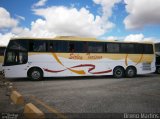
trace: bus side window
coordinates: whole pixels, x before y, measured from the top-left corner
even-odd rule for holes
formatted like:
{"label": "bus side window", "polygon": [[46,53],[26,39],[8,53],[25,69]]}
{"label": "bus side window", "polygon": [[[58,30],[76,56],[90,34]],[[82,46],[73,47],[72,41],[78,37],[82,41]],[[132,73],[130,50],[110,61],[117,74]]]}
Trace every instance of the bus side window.
{"label": "bus side window", "polygon": [[85,52],[84,46],[84,42],[81,42],[77,41],[75,42],[74,43],[74,48],[76,53],[81,53]]}
{"label": "bus side window", "polygon": [[32,42],[30,42],[29,45],[29,51],[33,51],[33,47],[34,43]]}
{"label": "bus side window", "polygon": [[107,52],[110,53],[119,53],[120,51],[120,44],[116,43],[107,43],[107,47],[105,48],[107,48]]}
{"label": "bus side window", "polygon": [[134,53],[135,52],[134,49],[134,44],[130,44],[126,43],[125,44],[121,44],[121,53]]}
{"label": "bus side window", "polygon": [[83,45],[83,52],[86,52],[87,54],[88,50],[88,42],[84,42]]}
{"label": "bus side window", "polygon": [[139,54],[143,54],[143,45],[141,44],[134,44],[135,50],[135,52],[133,53]]}
{"label": "bus side window", "polygon": [[48,47],[48,51],[53,52],[54,50],[54,46],[53,42],[50,42]]}
{"label": "bus side window", "polygon": [[144,44],[143,49],[144,47],[144,54],[152,54],[153,52],[153,45],[149,44]]}
{"label": "bus side window", "polygon": [[68,48],[69,52],[74,53],[72,52],[77,53],[82,53],[87,51],[87,42],[86,42],[72,41],[70,43],[69,41]]}
{"label": "bus side window", "polygon": [[29,46],[29,51],[38,52],[46,52],[46,42],[44,41],[39,40],[37,41],[31,41],[29,45],[30,47]]}
{"label": "bus side window", "polygon": [[59,47],[56,48],[60,51],[58,52],[64,52],[65,53],[69,51],[68,45],[68,41],[58,41],[57,40],[58,44]]}
{"label": "bus side window", "polygon": [[37,51],[41,52],[45,52],[46,50],[46,42],[42,41],[38,44],[37,45]]}
{"label": "bus side window", "polygon": [[71,42],[69,44],[69,52],[75,52],[75,43]]}
{"label": "bus side window", "polygon": [[104,51],[104,47],[103,43],[97,42],[88,42],[88,51],[91,53],[103,53]]}

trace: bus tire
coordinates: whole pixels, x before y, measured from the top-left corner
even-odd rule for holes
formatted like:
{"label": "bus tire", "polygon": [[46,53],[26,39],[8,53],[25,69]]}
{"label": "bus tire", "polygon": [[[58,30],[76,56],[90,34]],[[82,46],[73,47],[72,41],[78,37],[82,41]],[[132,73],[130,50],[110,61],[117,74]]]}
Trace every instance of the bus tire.
{"label": "bus tire", "polygon": [[28,78],[35,81],[42,80],[43,76],[43,72],[40,68],[36,67],[32,68],[28,71]]}
{"label": "bus tire", "polygon": [[160,73],[160,67],[157,67],[156,71],[159,75]]}
{"label": "bus tire", "polygon": [[126,76],[126,77],[131,78],[136,76],[137,72],[135,67],[131,66],[127,67],[127,68],[125,72]]}
{"label": "bus tire", "polygon": [[118,66],[114,68],[113,72],[113,76],[116,78],[120,78],[124,77],[125,71],[124,73],[124,68],[120,66]]}

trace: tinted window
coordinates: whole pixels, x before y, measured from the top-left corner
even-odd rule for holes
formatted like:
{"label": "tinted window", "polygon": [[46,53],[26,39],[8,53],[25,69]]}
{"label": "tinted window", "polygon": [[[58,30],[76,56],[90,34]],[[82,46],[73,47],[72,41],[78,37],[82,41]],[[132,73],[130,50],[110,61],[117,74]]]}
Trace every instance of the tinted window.
{"label": "tinted window", "polygon": [[49,41],[48,44],[48,51],[53,52],[54,52],[55,48],[55,44],[53,42]]}
{"label": "tinted window", "polygon": [[119,53],[120,49],[120,45],[116,43],[107,43],[107,49],[106,47],[107,51],[107,52],[112,53]]}
{"label": "tinted window", "polygon": [[46,50],[46,45],[47,47],[46,42],[46,41],[37,40],[35,41],[30,41],[29,44],[29,51],[38,52],[45,52]]}
{"label": "tinted window", "polygon": [[149,44],[145,44],[143,47],[144,54],[152,54],[153,52],[153,45]]}
{"label": "tinted window", "polygon": [[28,57],[27,56],[27,52],[19,51],[11,50],[13,51],[8,51],[6,52],[5,65],[7,66],[8,65],[12,65],[23,64],[27,63]]}
{"label": "tinted window", "polygon": [[51,52],[68,52],[68,42],[66,41],[60,41],[56,40],[58,41],[49,41],[48,51],[49,50]]}
{"label": "tinted window", "polygon": [[85,46],[84,42],[75,41],[74,43],[74,41],[70,41],[68,44],[68,51],[70,52],[81,53],[85,51]]}
{"label": "tinted window", "polygon": [[93,53],[100,53],[104,52],[104,47],[103,43],[97,42],[88,42],[88,52]]}
{"label": "tinted window", "polygon": [[134,45],[132,44],[121,44],[121,53],[134,53],[135,52],[134,49]]}
{"label": "tinted window", "polygon": [[57,41],[57,50],[60,52],[68,52],[68,42],[66,41]]}
{"label": "tinted window", "polygon": [[81,53],[86,52],[86,43],[84,42],[75,42],[75,52],[77,53]]}
{"label": "tinted window", "polygon": [[144,53],[143,52],[143,44],[134,44],[135,49],[135,53],[140,54]]}
{"label": "tinted window", "polygon": [[71,52],[75,52],[75,49],[76,45],[75,47],[76,43],[74,42],[69,42],[68,46],[69,45],[68,49],[70,53]]}
{"label": "tinted window", "polygon": [[11,40],[8,46],[8,49],[12,49],[17,50],[27,51],[28,48],[27,45],[28,44],[26,40]]}
{"label": "tinted window", "polygon": [[88,51],[88,42],[82,42],[83,44],[83,52],[87,53]]}

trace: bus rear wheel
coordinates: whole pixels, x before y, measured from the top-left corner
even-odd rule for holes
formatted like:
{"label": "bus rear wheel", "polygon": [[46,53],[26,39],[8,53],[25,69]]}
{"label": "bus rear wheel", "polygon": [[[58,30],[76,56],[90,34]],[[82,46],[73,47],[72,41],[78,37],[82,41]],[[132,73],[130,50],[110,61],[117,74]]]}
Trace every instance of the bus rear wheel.
{"label": "bus rear wheel", "polygon": [[129,66],[131,67],[127,67],[126,72],[125,70],[126,77],[131,78],[136,76],[136,69],[137,68],[133,67]]}
{"label": "bus rear wheel", "polygon": [[117,66],[119,67],[115,67],[113,71],[113,76],[116,78],[120,78],[124,77],[124,71],[123,67]]}
{"label": "bus rear wheel", "polygon": [[43,76],[43,71],[39,68],[31,68],[29,71],[28,75],[29,79],[36,81],[41,80],[42,80]]}

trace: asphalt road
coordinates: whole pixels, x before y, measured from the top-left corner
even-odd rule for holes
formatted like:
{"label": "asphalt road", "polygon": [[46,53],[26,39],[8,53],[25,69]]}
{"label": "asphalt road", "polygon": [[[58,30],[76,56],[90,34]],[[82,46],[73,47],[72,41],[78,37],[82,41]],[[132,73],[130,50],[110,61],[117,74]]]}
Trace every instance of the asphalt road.
{"label": "asphalt road", "polygon": [[9,79],[17,89],[19,91],[26,97],[30,96],[34,96],[39,100],[51,107],[58,110],[59,112],[66,113],[160,113],[160,75],[156,74],[149,74],[147,75],[139,76],[135,78],[130,78],[116,79],[112,77],[84,77],[60,78],[48,78],[42,81],[31,81],[27,79]]}

